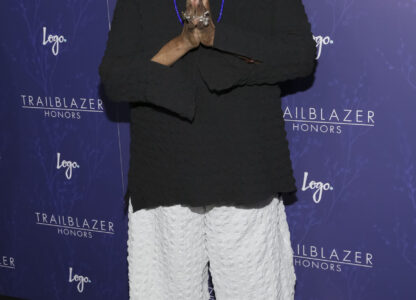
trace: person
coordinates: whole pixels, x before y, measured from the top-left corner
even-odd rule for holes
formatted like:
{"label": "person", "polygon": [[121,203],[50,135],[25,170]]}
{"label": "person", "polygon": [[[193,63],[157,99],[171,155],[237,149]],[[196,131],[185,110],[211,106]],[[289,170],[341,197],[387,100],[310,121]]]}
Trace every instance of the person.
{"label": "person", "polygon": [[293,253],[282,194],[297,191],[292,168],[280,99],[282,82],[310,75],[315,67],[316,46],[302,0],[187,0],[182,3],[175,1],[117,0],[105,50],[99,72],[106,96],[110,101],[130,103],[130,160],[125,207],[128,213],[128,266],[130,299],[209,299],[208,269],[211,273],[216,300],[247,299],[293,299],[296,279],[293,263]]}

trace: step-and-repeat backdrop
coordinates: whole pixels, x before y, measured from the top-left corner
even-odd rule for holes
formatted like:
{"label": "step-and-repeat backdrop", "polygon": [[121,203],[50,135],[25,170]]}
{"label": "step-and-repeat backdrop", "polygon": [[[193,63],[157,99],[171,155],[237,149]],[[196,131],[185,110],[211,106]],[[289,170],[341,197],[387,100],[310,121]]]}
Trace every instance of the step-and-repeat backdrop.
{"label": "step-and-repeat backdrop", "polygon": [[[116,0],[1,0],[0,83],[0,174],[1,184],[0,219],[0,294],[30,299],[128,299],[127,250],[127,218],[123,213],[123,197],[126,189],[129,158],[129,106],[103,103],[98,73]],[[285,93],[282,104],[298,188],[297,201],[285,207],[291,232],[297,278],[296,300],[416,300],[416,68],[416,4],[415,0],[381,1],[331,1],[304,1],[318,48],[318,66],[314,77],[301,81],[302,90],[290,83],[284,86]]]}

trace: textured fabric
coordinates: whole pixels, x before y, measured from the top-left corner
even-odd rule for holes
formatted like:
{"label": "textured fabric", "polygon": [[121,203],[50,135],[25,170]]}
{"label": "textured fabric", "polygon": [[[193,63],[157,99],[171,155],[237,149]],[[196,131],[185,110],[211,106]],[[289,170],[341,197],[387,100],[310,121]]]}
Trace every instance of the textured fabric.
{"label": "textured fabric", "polygon": [[[104,56],[100,68],[100,74],[109,101],[131,103],[130,160],[128,179],[128,191],[125,196],[126,206],[130,195],[134,211],[144,208],[180,204],[199,206],[217,203],[228,204],[244,204],[255,203],[280,192],[295,192],[297,188],[293,172],[281,103],[279,83],[285,80],[307,75],[312,72],[316,51],[309,23],[301,0],[256,1],[248,0],[225,0],[221,21],[216,24],[214,47],[201,46],[188,52],[171,66],[167,67],[148,60],[166,43],[181,32],[182,26],[178,19],[173,3],[169,1],[118,0],[116,6]],[[210,1],[213,20],[217,20],[221,6],[221,1]],[[261,60],[262,64],[248,64],[236,56],[233,52]],[[185,10],[185,1],[176,1],[179,11]]]}
{"label": "textured fabric", "polygon": [[[220,91],[235,86],[228,80],[223,81],[223,76],[217,76],[225,72],[234,72],[234,76],[241,75],[237,84],[251,85],[256,84],[275,84],[279,82],[309,75],[314,66],[317,52],[316,43],[313,38],[310,25],[303,4],[301,0],[279,0],[277,1],[265,1],[263,9],[270,9],[275,12],[268,21],[272,25],[269,34],[258,34],[251,28],[264,17],[257,13],[258,9],[246,6],[243,1],[238,4],[250,10],[250,18],[245,18],[244,14],[234,14],[231,19],[224,18],[223,22],[217,24],[215,30],[214,48],[262,61],[260,64],[241,64],[241,60],[233,59],[230,54],[223,54],[214,51],[199,61],[199,66],[202,75],[210,90]],[[243,66],[244,70],[240,70],[238,63]],[[244,23],[249,23],[243,27],[239,25]],[[268,27],[264,27],[262,31],[266,31]],[[258,1],[254,5],[261,5]],[[256,22],[251,24],[250,19]]]}
{"label": "textured fabric", "polygon": [[[169,39],[155,40],[147,37],[144,33],[141,12],[137,0],[118,0],[114,10],[114,14],[107,40],[107,46],[102,60],[99,67],[99,72],[106,94],[110,100],[118,102],[141,102],[162,107],[181,116],[191,121],[194,117],[195,109],[196,86],[192,72],[192,65],[182,60],[178,61],[173,68],[150,60]],[[176,96],[177,90],[181,90],[180,97]]]}
{"label": "textured fabric", "polygon": [[175,299],[188,300],[209,299],[208,282],[208,260],[216,299],[221,300],[293,300],[296,277],[293,262],[293,250],[291,246],[290,233],[283,202],[280,196],[258,202],[255,206],[221,206],[211,205],[196,207],[179,205],[134,211],[129,200],[128,226],[128,263],[130,300],[148,299],[157,300]]}

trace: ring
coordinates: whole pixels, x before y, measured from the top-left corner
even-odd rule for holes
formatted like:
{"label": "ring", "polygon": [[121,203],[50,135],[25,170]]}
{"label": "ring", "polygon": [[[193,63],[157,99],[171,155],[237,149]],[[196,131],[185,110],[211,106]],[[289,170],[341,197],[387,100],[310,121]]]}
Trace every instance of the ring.
{"label": "ring", "polygon": [[195,19],[199,19],[199,23],[200,21],[204,26],[208,26],[209,24],[209,14],[210,14],[209,10],[207,10],[202,14],[204,15],[199,16],[187,14],[186,12],[181,11],[182,18],[185,22],[189,23]]}

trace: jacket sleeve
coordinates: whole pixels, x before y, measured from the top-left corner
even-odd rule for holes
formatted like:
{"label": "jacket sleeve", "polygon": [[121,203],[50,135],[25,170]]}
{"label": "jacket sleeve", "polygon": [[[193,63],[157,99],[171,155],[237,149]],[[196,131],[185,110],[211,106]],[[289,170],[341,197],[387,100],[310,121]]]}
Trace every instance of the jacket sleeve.
{"label": "jacket sleeve", "polygon": [[[198,63],[201,75],[211,90],[221,90],[238,85],[249,85],[266,83],[273,84],[283,81],[309,75],[314,69],[316,54],[316,43],[313,38],[311,27],[302,0],[275,0],[275,9],[271,34],[261,34],[257,32],[240,29],[237,25],[227,23],[225,19],[216,25],[216,29],[213,48],[232,53],[241,55],[261,61],[261,63],[249,64],[239,58],[231,58],[231,54],[227,53],[213,52]],[[223,81],[217,74],[228,73],[232,74],[230,79]],[[256,17],[261,20],[261,15]]]}
{"label": "jacket sleeve", "polygon": [[[157,42],[146,40],[143,28],[139,0],[117,0],[104,54],[99,67],[99,74],[108,100],[116,102],[139,102],[150,103],[167,109],[189,120],[193,120],[195,113],[196,84],[193,82],[192,69],[180,59],[170,67],[150,60],[167,41]],[[177,95],[180,90],[180,96]]]}

